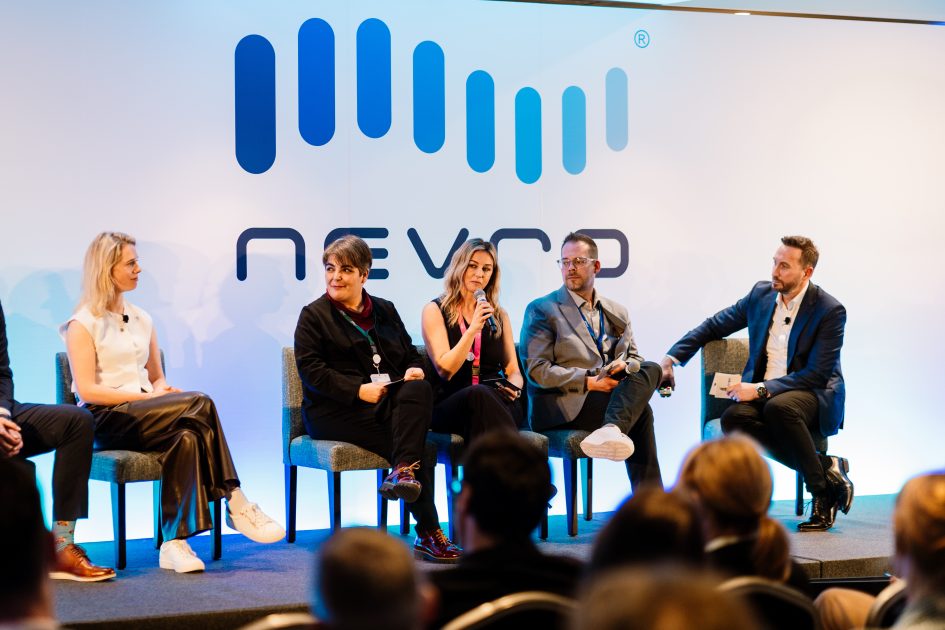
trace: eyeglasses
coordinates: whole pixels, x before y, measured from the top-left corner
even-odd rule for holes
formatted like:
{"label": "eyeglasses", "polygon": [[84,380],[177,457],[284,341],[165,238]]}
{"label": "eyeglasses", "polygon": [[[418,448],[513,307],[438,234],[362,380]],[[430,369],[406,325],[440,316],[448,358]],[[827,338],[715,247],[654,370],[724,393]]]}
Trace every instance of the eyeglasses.
{"label": "eyeglasses", "polygon": [[581,257],[577,257],[572,259],[564,258],[556,261],[562,269],[566,269],[572,266],[579,268],[596,261],[597,259]]}

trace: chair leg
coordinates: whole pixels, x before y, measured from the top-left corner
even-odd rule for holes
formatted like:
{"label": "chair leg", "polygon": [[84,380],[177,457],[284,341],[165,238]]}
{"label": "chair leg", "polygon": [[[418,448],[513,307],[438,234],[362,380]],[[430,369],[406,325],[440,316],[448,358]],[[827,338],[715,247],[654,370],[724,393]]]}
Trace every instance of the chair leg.
{"label": "chair leg", "polygon": [[296,539],[297,497],[298,473],[297,467],[292,465],[284,465],[285,481],[285,503],[286,525],[287,534],[286,538],[288,543],[294,543]]}
{"label": "chair leg", "polygon": [[157,480],[152,483],[153,499],[154,536],[155,549],[159,549],[164,542],[163,535],[161,512],[161,481]]}
{"label": "chair leg", "polygon": [[795,514],[800,517],[804,512],[804,494],[803,477],[800,471],[796,471],[796,489],[795,510]]}
{"label": "chair leg", "polygon": [[410,514],[407,508],[406,502],[402,500],[399,501],[400,513],[400,535],[408,535],[410,532]]}
{"label": "chair leg", "polygon": [[[378,518],[377,525],[379,529],[386,532],[388,523],[388,500],[383,497],[380,493],[377,493],[377,510]],[[389,473],[389,469],[377,469],[377,485],[380,486]]]}
{"label": "chair leg", "polygon": [[327,471],[328,491],[330,522],[330,528],[333,532],[340,528],[341,520],[341,472]]}
{"label": "chair leg", "polygon": [[445,466],[445,481],[447,496],[448,524],[448,536],[453,542],[457,542],[454,515],[455,499],[454,494],[452,489],[454,480],[459,478],[458,466],[451,460],[449,464]]}
{"label": "chair leg", "polygon": [[546,506],[544,509],[542,519],[540,525],[539,538],[542,540],[548,540],[548,516],[549,508]]}
{"label": "chair leg", "polygon": [[593,460],[590,458],[580,458],[582,488],[583,490],[583,509],[584,519],[588,521],[592,520],[593,516],[592,485],[593,477]]}
{"label": "chair leg", "polygon": [[212,502],[212,519],[213,523],[212,538],[212,560],[219,560],[222,556],[222,500],[218,499]]}
{"label": "chair leg", "polygon": [[126,529],[125,512],[126,508],[125,495],[125,483],[111,483],[111,493],[114,547],[114,556],[116,569],[124,569],[126,566]]}
{"label": "chair leg", "polygon": [[573,459],[563,459],[563,464],[565,487],[567,530],[569,536],[576,536],[578,531],[577,516],[577,497],[575,483],[577,475],[577,460]]}

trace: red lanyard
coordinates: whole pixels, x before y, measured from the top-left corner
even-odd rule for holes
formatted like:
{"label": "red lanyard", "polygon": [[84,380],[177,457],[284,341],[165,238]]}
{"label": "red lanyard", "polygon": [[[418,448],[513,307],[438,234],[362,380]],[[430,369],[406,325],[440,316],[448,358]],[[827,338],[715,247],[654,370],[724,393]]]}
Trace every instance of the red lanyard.
{"label": "red lanyard", "polygon": [[[474,385],[479,384],[480,364],[481,342],[482,333],[481,330],[476,334],[472,350],[467,356],[467,361],[472,360],[472,384]],[[464,320],[462,316],[459,317],[459,327],[461,331],[461,334],[465,334],[467,328]]]}

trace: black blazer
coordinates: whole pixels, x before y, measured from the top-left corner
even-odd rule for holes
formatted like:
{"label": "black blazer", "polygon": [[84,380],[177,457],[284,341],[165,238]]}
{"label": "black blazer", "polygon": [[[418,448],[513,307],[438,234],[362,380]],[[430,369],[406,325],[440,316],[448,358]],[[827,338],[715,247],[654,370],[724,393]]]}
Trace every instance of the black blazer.
{"label": "black blazer", "polygon": [[1,303],[0,305],[0,407],[5,408],[12,413],[14,388],[13,387],[12,373],[9,360],[7,339],[5,327],[5,319]]}
{"label": "black blazer", "polygon": [[[361,410],[373,414],[376,407],[360,400],[358,396],[360,385],[371,382],[370,377],[375,371],[371,360],[372,352],[368,342],[323,295],[302,309],[296,329],[294,346],[297,366],[303,387],[303,411],[306,423],[316,418],[350,418],[352,411]],[[423,358],[417,351],[393,304],[381,298],[371,296],[373,304],[374,328],[370,333],[381,355],[380,372],[389,374],[391,380],[399,380],[410,367],[424,368]]]}

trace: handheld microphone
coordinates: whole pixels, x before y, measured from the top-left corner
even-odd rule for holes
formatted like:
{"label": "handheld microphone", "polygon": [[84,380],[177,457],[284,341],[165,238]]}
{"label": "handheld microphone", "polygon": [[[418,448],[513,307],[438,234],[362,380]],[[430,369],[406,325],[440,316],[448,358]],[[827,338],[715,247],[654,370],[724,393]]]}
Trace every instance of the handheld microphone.
{"label": "handheld microphone", "polygon": [[[481,289],[475,290],[474,296],[477,301],[488,302],[485,292]],[[497,330],[497,327],[493,316],[490,316],[487,321],[490,329],[493,334],[496,334]]]}

